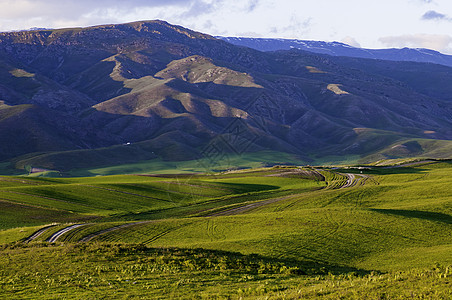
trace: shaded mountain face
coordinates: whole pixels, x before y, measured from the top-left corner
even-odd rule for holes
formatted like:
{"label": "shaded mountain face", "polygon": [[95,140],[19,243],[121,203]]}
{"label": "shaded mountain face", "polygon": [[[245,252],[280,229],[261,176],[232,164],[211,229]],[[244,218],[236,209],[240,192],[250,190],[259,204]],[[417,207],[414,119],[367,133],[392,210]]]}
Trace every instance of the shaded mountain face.
{"label": "shaded mountain face", "polygon": [[[206,35],[160,21],[152,21],[84,28],[7,33],[0,34],[0,127],[0,161],[29,153],[40,152],[39,156],[32,154],[27,155],[27,161],[36,156],[41,167],[71,170],[80,160],[80,152],[71,158],[71,150],[93,149],[84,153],[88,162],[106,162],[98,157],[103,153],[122,163],[157,157],[172,161],[214,157],[229,153],[240,153],[268,150],[297,154],[302,160],[331,155],[371,155],[407,140],[452,139],[452,103],[451,96],[452,69],[429,64],[391,62],[333,57],[296,50],[267,53],[233,45]],[[420,147],[407,147],[403,155],[409,156],[412,148],[418,154],[423,152]],[[132,145],[134,151],[124,150]]]}
{"label": "shaded mountain face", "polygon": [[422,48],[382,49],[371,49],[359,48],[338,42],[330,42],[290,39],[254,38],[230,37],[224,37],[218,36],[219,39],[223,40],[235,45],[247,47],[261,51],[273,51],[297,49],[320,54],[325,54],[333,56],[340,56],[362,58],[397,61],[405,61],[418,62],[433,63],[452,67],[452,55],[446,55],[436,51]]}

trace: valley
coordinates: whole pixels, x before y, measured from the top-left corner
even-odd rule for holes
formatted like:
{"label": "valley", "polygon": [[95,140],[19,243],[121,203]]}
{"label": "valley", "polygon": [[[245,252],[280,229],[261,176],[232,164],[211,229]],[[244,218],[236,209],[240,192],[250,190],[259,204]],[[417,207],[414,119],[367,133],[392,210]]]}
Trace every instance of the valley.
{"label": "valley", "polygon": [[86,27],[0,32],[0,299],[144,299],[451,299],[452,266],[452,71],[450,56],[423,49],[389,49],[374,52],[337,43],[258,39],[227,40],[158,20]]}

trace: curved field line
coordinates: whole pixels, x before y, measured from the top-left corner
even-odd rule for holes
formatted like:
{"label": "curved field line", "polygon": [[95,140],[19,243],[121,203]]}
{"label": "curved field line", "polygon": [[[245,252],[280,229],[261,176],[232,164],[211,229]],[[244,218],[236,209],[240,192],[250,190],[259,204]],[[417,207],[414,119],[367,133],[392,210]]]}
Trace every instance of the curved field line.
{"label": "curved field line", "polygon": [[[317,173],[318,171],[321,176],[322,175],[327,185],[324,189],[338,189],[343,187],[343,186],[348,183],[349,177],[344,174],[338,173],[331,171],[326,171],[321,169],[319,170],[316,169]],[[329,179],[319,171],[321,171],[332,174],[332,178]],[[341,179],[336,179],[339,177]]]}
{"label": "curved field line", "polygon": [[181,228],[184,227],[188,226],[194,223],[195,222],[188,222],[190,223],[182,224],[173,228],[168,229],[161,232],[142,242],[144,244],[148,244],[153,242],[168,234]]}
{"label": "curved field line", "polygon": [[[327,184],[326,189],[339,189],[348,188],[356,186],[361,186],[365,184],[367,180],[370,180],[376,184],[380,184],[372,177],[373,176],[367,175],[348,173],[338,173],[330,171],[326,171],[339,176],[345,177],[344,180],[336,179],[336,177],[333,177],[333,179],[328,181],[325,176],[321,175],[324,177]],[[345,178],[347,180],[344,182]]]}
{"label": "curved field line", "polygon": [[[152,185],[152,190],[159,191],[164,193],[171,192],[183,194],[192,194],[194,193],[188,192],[183,192],[172,190],[160,188],[153,186]],[[139,187],[142,188],[142,186],[134,184],[127,184],[127,186],[135,187]],[[158,183],[169,183],[166,181],[155,181]],[[208,195],[200,194],[194,194],[198,196],[202,196],[204,197]],[[175,185],[180,185],[176,183],[175,183]]]}
{"label": "curved field line", "polygon": [[0,198],[0,202],[7,203],[14,205],[19,206],[29,207],[42,209],[56,211],[65,211],[65,210],[53,208],[51,207],[35,205],[21,202],[16,202],[16,200],[13,200],[4,198]]}
{"label": "curved field line", "polygon": [[313,172],[319,176],[321,177],[319,178],[323,178],[323,180],[321,180],[326,182],[326,177],[322,174],[316,169],[312,169],[312,173]]}
{"label": "curved field line", "polygon": [[53,227],[57,225],[49,225],[40,229],[35,232],[30,236],[23,241],[24,243],[28,243],[34,240],[43,234],[44,232]]}
{"label": "curved field line", "polygon": [[215,225],[213,220],[211,219],[207,219],[206,226],[206,232],[211,241],[218,240],[223,240],[227,237],[221,232],[219,232],[218,227],[219,226]]}
{"label": "curved field line", "polygon": [[175,229],[168,229],[164,231],[163,231],[147,240],[142,243],[145,244],[151,243],[162,237],[166,235]]}
{"label": "curved field line", "polygon": [[[325,216],[325,223],[324,223],[327,228],[325,231],[319,232],[320,231],[314,228],[310,231],[310,234],[305,243],[297,245],[296,249],[285,249],[286,252],[289,252],[295,255],[304,257],[308,258],[311,256],[307,256],[308,253],[319,252],[315,245],[316,244],[320,246],[325,244],[325,241],[329,239],[338,233],[344,225],[344,221],[338,221],[333,217],[333,213],[327,212]],[[312,260],[323,263],[327,263],[327,261],[317,258],[319,257],[313,258],[311,257]],[[301,254],[299,250],[304,250],[308,252]]]}
{"label": "curved field line", "polygon": [[[20,195],[34,197],[49,200],[54,201],[61,202],[78,205],[90,208],[92,208],[92,207],[85,204],[71,201],[53,198],[43,196],[32,194],[25,193],[12,191],[6,190],[1,190],[1,192],[10,193]],[[25,203],[23,202],[16,202],[19,203]]]}
{"label": "curved field line", "polygon": [[151,221],[140,221],[142,222],[137,222],[120,225],[109,228],[90,234],[80,239],[79,242],[88,242],[97,237],[104,234],[117,230],[135,225],[141,224],[144,223],[153,222]]}
{"label": "curved field line", "polygon": [[355,179],[355,175],[350,173],[345,173],[347,174],[342,174],[340,175],[345,175],[347,177],[347,181],[346,181],[345,185],[344,185],[339,188],[346,188],[351,187],[355,185],[354,183]]}
{"label": "curved field line", "polygon": [[64,234],[72,230],[82,226],[89,225],[85,223],[86,224],[77,224],[66,227],[58,231],[51,236],[46,241],[51,243],[55,242]]}
{"label": "curved field line", "polygon": [[[320,232],[320,234],[318,230],[313,230],[311,234],[311,238],[309,239],[309,243],[312,244],[312,243],[323,244],[325,240],[326,240],[337,234],[338,231],[343,227],[344,223],[343,221],[337,221],[331,212],[327,212],[325,216],[325,223],[327,226],[327,228],[324,232]],[[308,246],[301,247],[312,251],[312,249]],[[330,226],[328,226],[329,223]]]}
{"label": "curved field line", "polygon": [[157,198],[144,195],[127,192],[113,189],[89,185],[78,185],[81,186],[85,186],[98,189],[119,193],[141,197],[154,200],[173,203],[174,202],[169,200]]}
{"label": "curved field line", "polygon": [[205,216],[205,217],[209,217],[224,216],[240,214],[251,210],[259,207],[273,203],[284,200],[296,197],[299,195],[289,195],[291,196],[287,196],[266,200],[252,203],[242,206],[230,209],[225,210],[218,212],[206,215]]}
{"label": "curved field line", "polygon": [[230,189],[216,185],[214,184],[216,183],[209,183],[203,182],[198,184],[191,182],[185,181],[187,182],[173,181],[157,181],[160,183],[164,183],[168,184],[173,185],[187,186],[197,188],[206,188],[218,190],[226,192],[230,192]]}

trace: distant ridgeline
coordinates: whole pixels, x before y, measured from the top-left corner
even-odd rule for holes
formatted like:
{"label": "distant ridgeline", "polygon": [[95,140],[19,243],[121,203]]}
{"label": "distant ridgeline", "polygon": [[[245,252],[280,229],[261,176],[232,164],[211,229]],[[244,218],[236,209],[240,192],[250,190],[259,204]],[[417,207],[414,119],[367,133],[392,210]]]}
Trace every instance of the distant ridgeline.
{"label": "distant ridgeline", "polygon": [[[366,162],[390,158],[417,157],[446,158],[451,156],[452,120],[452,68],[443,65],[383,60],[418,60],[415,55],[437,59],[450,66],[450,57],[425,50],[376,50],[371,52],[338,43],[251,39],[220,39],[161,21],[145,21],[125,24],[66,29],[39,30],[0,33],[0,163],[0,170],[23,169],[28,165],[47,170],[69,171],[75,169],[126,164],[154,160],[165,162],[198,160],[215,169],[221,159],[246,155],[248,160],[265,164],[287,162],[286,157],[301,164],[341,160]],[[299,48],[304,50],[264,52],[230,43],[245,45],[262,50]],[[318,54],[311,51],[339,55],[379,58],[380,60]],[[264,151],[275,154],[269,160],[261,155]]]}
{"label": "distant ridgeline", "polygon": [[295,49],[334,56],[340,56],[362,58],[397,61],[402,61],[421,62],[438,64],[448,66],[452,66],[452,55],[447,55],[433,50],[420,48],[384,49],[368,49],[355,47],[339,42],[330,42],[290,39],[256,38],[228,37],[216,36],[218,38],[238,46],[243,46],[255,49],[261,51],[274,51]]}

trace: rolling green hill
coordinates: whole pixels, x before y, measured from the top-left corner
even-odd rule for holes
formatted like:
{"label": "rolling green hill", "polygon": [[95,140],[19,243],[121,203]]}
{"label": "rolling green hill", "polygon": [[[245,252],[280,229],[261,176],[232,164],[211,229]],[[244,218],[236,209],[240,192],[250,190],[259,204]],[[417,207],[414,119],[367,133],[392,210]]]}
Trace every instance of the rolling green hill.
{"label": "rolling green hill", "polygon": [[[450,281],[452,222],[450,175],[452,171],[451,160],[407,162],[402,166],[327,168],[282,166],[197,175],[108,176],[84,178],[57,178],[1,177],[0,182],[1,227],[0,231],[2,276],[0,295],[20,295],[26,298],[32,291],[39,290],[42,297],[59,297],[72,293],[83,298],[98,293],[134,297],[150,296],[191,298],[200,293],[206,297],[239,297],[252,298],[264,296],[294,298],[382,298],[411,297],[445,299],[451,296]],[[66,265],[64,271],[54,272],[62,265]],[[11,259],[19,262],[10,265]]]}

